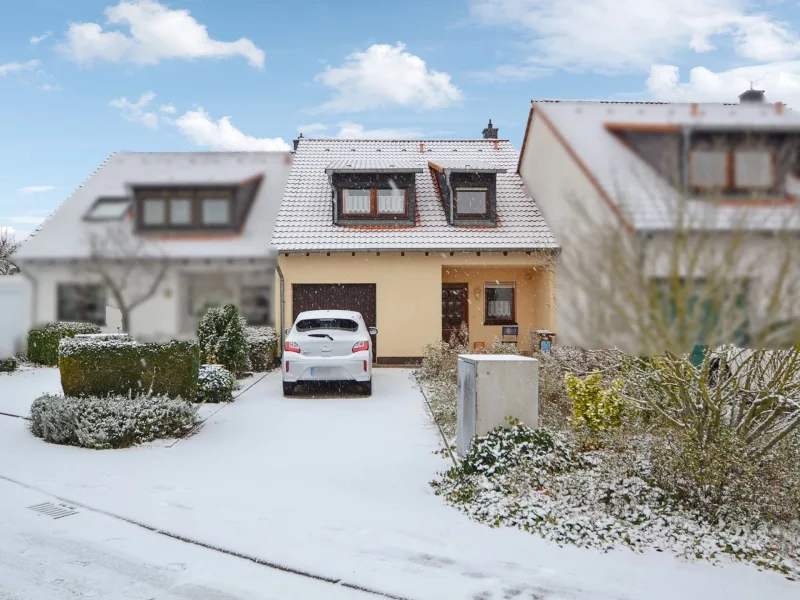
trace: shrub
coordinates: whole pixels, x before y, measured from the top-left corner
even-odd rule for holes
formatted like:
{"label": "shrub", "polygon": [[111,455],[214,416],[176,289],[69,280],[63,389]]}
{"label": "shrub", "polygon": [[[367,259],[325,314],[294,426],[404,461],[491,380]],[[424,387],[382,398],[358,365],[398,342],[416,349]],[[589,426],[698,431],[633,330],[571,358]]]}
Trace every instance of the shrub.
{"label": "shrub", "polygon": [[574,422],[577,427],[586,429],[595,434],[603,432],[620,426],[622,417],[625,410],[625,403],[621,395],[623,385],[621,381],[615,381],[608,387],[603,386],[603,374],[595,373],[587,376],[582,380],[571,373],[567,373],[564,380],[567,393],[572,401],[573,407]]}
{"label": "shrub", "polygon": [[86,398],[73,398],[54,395],[44,395],[33,402],[30,413],[30,427],[32,434],[48,442],[97,449],[120,448],[160,438],[181,436],[187,433],[195,424],[198,412],[194,406],[186,402],[158,396]]}
{"label": "shrub", "polygon": [[68,396],[136,396],[150,394],[192,400],[196,397],[200,360],[198,344],[192,341],[172,341],[164,343],[140,343],[124,337],[109,336],[100,338],[86,337],[61,340],[59,364],[63,391]]}
{"label": "shrub", "polygon": [[93,334],[100,333],[100,328],[96,325],[90,323],[70,322],[48,323],[32,329],[28,332],[27,345],[27,357],[30,362],[43,365],[58,366],[58,351],[59,343],[62,338],[69,338],[79,334]]}
{"label": "shrub", "polygon": [[202,403],[233,402],[233,392],[236,382],[235,378],[232,373],[220,365],[201,365],[199,374],[198,383],[197,401]]}
{"label": "shrub", "polygon": [[250,369],[256,372],[263,372],[268,371],[275,367],[280,361],[279,346],[279,338],[275,330],[271,327],[257,326],[248,326],[245,331],[249,350],[249,357]]}
{"label": "shrub", "polygon": [[10,357],[6,359],[0,359],[0,372],[11,372],[15,371],[18,367],[18,360],[14,357]]}
{"label": "shrub", "polygon": [[247,338],[245,334],[246,322],[240,315],[237,307],[231,304],[223,306],[210,308],[203,316],[198,324],[197,332],[202,354],[203,362],[207,364],[220,364],[237,376],[245,371],[248,358],[248,347]]}

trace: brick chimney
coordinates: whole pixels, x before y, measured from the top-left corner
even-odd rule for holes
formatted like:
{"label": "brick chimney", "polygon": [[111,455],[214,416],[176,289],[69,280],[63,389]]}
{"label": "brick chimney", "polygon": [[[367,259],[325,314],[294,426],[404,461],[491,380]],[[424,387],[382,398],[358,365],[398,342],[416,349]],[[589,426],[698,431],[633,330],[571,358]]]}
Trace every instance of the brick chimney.
{"label": "brick chimney", "polygon": [[755,103],[763,103],[765,100],[765,90],[757,90],[753,89],[752,82],[750,89],[746,91],[739,95],[740,104]]}
{"label": "brick chimney", "polygon": [[298,137],[298,139],[293,140],[294,151],[296,151],[298,147],[301,138],[302,139],[303,139],[303,135],[301,132]]}
{"label": "brick chimney", "polygon": [[498,139],[498,128],[493,127],[491,119],[490,119],[487,127],[483,131],[483,139]]}

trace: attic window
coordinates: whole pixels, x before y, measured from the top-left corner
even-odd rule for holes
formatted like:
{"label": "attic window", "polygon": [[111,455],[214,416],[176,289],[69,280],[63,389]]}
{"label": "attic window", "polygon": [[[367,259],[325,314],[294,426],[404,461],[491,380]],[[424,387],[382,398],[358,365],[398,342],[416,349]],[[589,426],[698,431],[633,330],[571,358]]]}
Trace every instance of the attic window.
{"label": "attic window", "polygon": [[126,198],[99,198],[84,216],[85,220],[100,221],[120,220],[124,217],[128,210],[131,202]]}
{"label": "attic window", "polygon": [[733,164],[734,170],[734,184],[736,188],[757,189],[773,188],[775,182],[774,153],[770,151],[735,151]]}
{"label": "attic window", "polygon": [[486,188],[471,188],[461,187],[456,189],[455,197],[456,213],[459,215],[486,215],[488,207],[487,196],[488,198],[488,192]]}
{"label": "attic window", "polygon": [[407,190],[403,188],[371,188],[367,189],[341,189],[342,216],[365,216],[369,217],[382,216],[403,216],[407,214]]}
{"label": "attic window", "polygon": [[690,156],[691,182],[692,187],[702,189],[724,188],[728,187],[728,151],[697,151],[692,151]]}

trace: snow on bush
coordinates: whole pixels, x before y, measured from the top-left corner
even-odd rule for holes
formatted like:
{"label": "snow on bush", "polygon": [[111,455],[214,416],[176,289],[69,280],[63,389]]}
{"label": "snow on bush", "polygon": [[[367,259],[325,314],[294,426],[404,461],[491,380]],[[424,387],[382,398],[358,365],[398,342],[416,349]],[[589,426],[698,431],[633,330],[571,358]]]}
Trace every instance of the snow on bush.
{"label": "snow on bush", "polygon": [[229,402],[233,401],[233,391],[236,384],[236,380],[232,373],[220,365],[201,365],[198,380],[198,386],[197,401],[201,403],[208,403]]}
{"label": "snow on bush", "polygon": [[53,366],[58,366],[58,351],[59,343],[62,338],[69,338],[79,334],[95,334],[100,333],[100,327],[94,324],[77,322],[59,322],[49,323],[32,329],[28,332],[27,345],[27,358],[31,363]]}
{"label": "snow on bush", "polygon": [[233,304],[208,309],[198,323],[197,332],[204,364],[220,364],[236,375],[244,373],[247,365],[249,353],[247,338],[245,334],[246,321],[239,313],[238,308]]}
{"label": "snow on bush", "polygon": [[194,426],[197,418],[197,407],[182,400],[156,396],[87,398],[74,398],[48,394],[38,398],[33,402],[30,412],[30,427],[32,434],[48,442],[97,449],[122,448],[160,438],[177,437],[184,435]]}
{"label": "snow on bush", "polygon": [[745,561],[795,577],[800,576],[800,528],[796,523],[784,526],[762,522],[712,521],[684,507],[667,493],[653,484],[649,474],[651,465],[646,453],[631,451],[621,464],[611,450],[579,453],[567,434],[528,428],[513,421],[510,428],[498,428],[486,435],[475,439],[465,460],[432,483],[436,493],[475,519],[496,526],[515,526],[561,544],[571,544],[608,551],[622,546],[641,551],[648,549],[671,552],[682,557],[713,560],[733,559]]}
{"label": "snow on bush", "polygon": [[249,367],[252,371],[259,372],[269,371],[279,363],[280,357],[278,352],[279,338],[274,328],[263,326],[248,326],[245,331],[249,350]]}
{"label": "snow on bush", "polygon": [[18,360],[14,357],[10,357],[6,359],[0,359],[0,372],[12,372],[18,369]]}

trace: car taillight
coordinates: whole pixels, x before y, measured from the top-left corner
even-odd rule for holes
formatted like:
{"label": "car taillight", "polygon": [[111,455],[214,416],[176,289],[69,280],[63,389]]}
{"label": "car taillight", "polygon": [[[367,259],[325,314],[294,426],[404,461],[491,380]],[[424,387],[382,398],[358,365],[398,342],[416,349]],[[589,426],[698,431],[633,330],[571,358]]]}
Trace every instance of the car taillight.
{"label": "car taillight", "polygon": [[296,342],[286,341],[284,345],[284,350],[287,352],[291,352],[300,353],[301,351],[299,346]]}
{"label": "car taillight", "polygon": [[353,345],[352,352],[356,352],[369,350],[369,341],[360,341]]}

